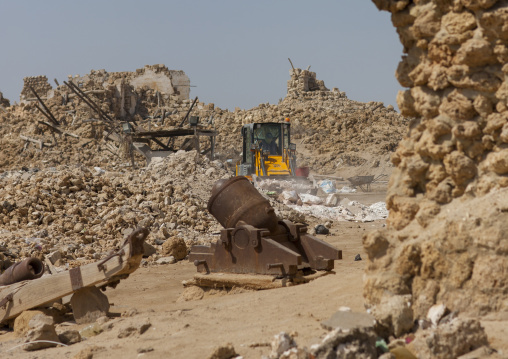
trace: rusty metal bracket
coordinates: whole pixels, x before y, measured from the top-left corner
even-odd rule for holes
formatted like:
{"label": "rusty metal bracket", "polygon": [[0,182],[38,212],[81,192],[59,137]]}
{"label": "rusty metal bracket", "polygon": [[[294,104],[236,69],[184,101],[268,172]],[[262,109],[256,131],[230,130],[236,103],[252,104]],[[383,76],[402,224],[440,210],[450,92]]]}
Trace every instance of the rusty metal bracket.
{"label": "rusty metal bracket", "polygon": [[197,268],[199,265],[203,265],[205,269],[207,274],[211,273],[210,272],[210,270],[206,261],[207,260],[196,260],[195,259],[194,264]]}
{"label": "rusty metal bracket", "polygon": [[294,223],[290,221],[286,220],[282,220],[284,221],[279,221],[279,224],[283,225],[288,231],[289,240],[292,241],[299,241],[300,239],[300,234],[302,233],[306,233],[307,231],[307,226],[303,224]]}
{"label": "rusty metal bracket", "polygon": [[268,264],[267,267],[268,270],[276,268],[279,268],[281,271],[282,276],[286,277],[286,272],[283,263],[271,263],[273,264]]}
{"label": "rusty metal bracket", "polygon": [[265,229],[261,229],[253,227],[254,226],[243,224],[245,225],[240,225],[235,228],[231,230],[232,242],[240,248],[244,248],[249,245],[255,248],[259,246],[262,237],[268,236],[271,233]]}
{"label": "rusty metal bracket", "polygon": [[225,248],[228,252],[229,251],[231,250],[232,240],[232,233],[233,229],[229,228],[231,229],[222,229],[220,233],[220,237],[221,243]]}
{"label": "rusty metal bracket", "polygon": [[98,263],[97,266],[100,272],[101,271],[106,270],[106,268],[104,264],[111,259],[116,256],[118,256],[120,264],[123,263],[123,259],[122,257],[125,253],[125,251],[123,249],[117,252],[113,252],[111,253]]}

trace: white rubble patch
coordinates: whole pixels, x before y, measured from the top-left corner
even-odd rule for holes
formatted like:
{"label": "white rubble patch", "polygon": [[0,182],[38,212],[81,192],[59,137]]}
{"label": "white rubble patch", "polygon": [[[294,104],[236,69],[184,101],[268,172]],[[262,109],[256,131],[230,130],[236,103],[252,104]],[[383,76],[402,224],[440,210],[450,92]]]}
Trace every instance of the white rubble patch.
{"label": "white rubble patch", "polygon": [[306,215],[310,215],[325,220],[349,221],[370,222],[375,220],[386,219],[388,215],[388,211],[384,202],[378,202],[368,206],[362,204],[356,201],[343,200],[340,205],[333,207],[329,207],[319,204],[306,204],[301,194],[300,196],[305,204],[301,206],[288,204],[290,208]]}
{"label": "white rubble patch", "polygon": [[320,197],[309,194],[305,194],[303,193],[299,195],[299,196],[303,204],[314,205],[318,205],[323,203],[323,201]]}
{"label": "white rubble patch", "polygon": [[358,191],[354,188],[352,188],[348,186],[343,186],[339,191],[338,189],[338,193],[355,193]]}
{"label": "white rubble patch", "polygon": [[298,193],[309,193],[312,189],[313,185],[312,182],[298,179],[292,180],[268,179],[265,178],[263,179],[258,178],[256,183],[258,190],[262,192],[273,191],[280,193],[284,191],[295,191]]}

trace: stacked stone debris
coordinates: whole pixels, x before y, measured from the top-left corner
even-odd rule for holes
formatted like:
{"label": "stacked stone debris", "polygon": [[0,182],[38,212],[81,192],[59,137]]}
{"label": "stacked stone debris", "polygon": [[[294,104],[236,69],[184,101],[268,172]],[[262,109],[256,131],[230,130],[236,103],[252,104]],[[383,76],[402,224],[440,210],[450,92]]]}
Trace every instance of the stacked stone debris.
{"label": "stacked stone debris", "polygon": [[311,72],[307,70],[296,69],[292,69],[290,72],[291,79],[287,82],[287,91],[288,95],[290,94],[302,92],[323,91],[328,91],[325,85],[323,80],[317,80],[315,72]]}
{"label": "stacked stone debris", "polygon": [[[32,255],[39,256],[53,253],[64,263],[78,264],[100,258],[113,247],[136,225],[146,226],[152,231],[151,244],[156,247],[169,238],[180,236],[189,244],[201,241],[208,244],[211,239],[204,234],[219,231],[218,223],[205,211],[211,185],[218,179],[232,174],[232,167],[225,169],[224,160],[239,155],[241,148],[240,128],[244,123],[278,121],[288,116],[292,121],[294,142],[303,149],[308,146],[310,152],[300,154],[299,162],[306,164],[316,171],[333,172],[339,162],[354,166],[366,162],[357,152],[371,152],[386,161],[398,138],[402,137],[406,121],[392,109],[384,107],[382,103],[362,103],[349,100],[343,92],[329,90],[312,74],[310,83],[321,84],[310,91],[293,91],[278,105],[262,104],[252,110],[231,112],[197,101],[191,114],[200,117],[201,124],[217,131],[217,161],[210,162],[203,155],[196,159],[195,152],[180,152],[146,168],[144,157],[135,156],[136,168],[113,147],[122,148],[122,143],[105,142],[104,134],[110,125],[63,84],[44,93],[36,90],[59,123],[58,127],[66,133],[56,133],[40,121],[48,121],[36,107],[37,102],[28,97],[18,105],[11,106],[0,112],[0,164],[2,185],[0,191],[0,222],[3,226],[0,235],[4,264]],[[104,70],[92,70],[89,75],[68,77],[112,118],[119,123],[128,119],[136,120],[137,131],[177,128],[192,102],[189,98],[182,99],[178,86],[189,82],[184,72],[168,70],[164,65],[145,66],[134,73],[109,73]],[[304,216],[272,200],[272,204],[281,218],[304,223]],[[137,106],[131,114],[125,96],[135,96]],[[158,81],[159,85],[152,87],[143,84],[147,76]],[[50,85],[45,77],[37,77],[40,83]],[[162,89],[169,83],[172,87],[166,92]]]}
{"label": "stacked stone debris", "polygon": [[[19,105],[10,107],[0,113],[2,124],[0,128],[2,150],[0,154],[0,169],[18,169],[23,166],[32,164],[40,167],[82,163],[88,166],[117,166],[125,160],[107,148],[103,140],[105,130],[109,128],[102,117],[63,84],[53,90],[45,76],[26,78]],[[134,72],[125,72],[109,73],[104,70],[92,70],[89,75],[70,77],[67,81],[71,81],[89,96],[92,101],[99,105],[102,111],[113,119],[117,132],[121,127],[121,123],[130,120],[137,120],[138,130],[154,130],[177,125],[192,102],[188,99],[189,81],[184,72],[169,70],[163,65],[146,66]],[[37,102],[28,86],[32,86],[59,123],[60,128],[78,137],[59,134],[39,121],[49,121],[36,107]],[[40,142],[40,144],[22,140],[21,135]],[[203,105],[197,104],[196,110],[202,109]],[[144,159],[140,157],[139,160],[142,164]],[[159,117],[153,120],[154,115]]]}
{"label": "stacked stone debris", "polygon": [[[390,212],[387,229],[371,233],[364,238],[364,247],[369,255],[364,292],[366,303],[386,326],[410,330],[414,319],[422,318],[434,303],[443,303],[451,310],[470,315],[483,315],[494,312],[508,312],[506,297],[508,289],[508,240],[507,236],[508,206],[508,1],[469,1],[465,0],[443,1],[373,0],[379,9],[390,11],[405,52],[396,72],[399,82],[410,89],[400,92],[397,101],[403,115],[413,117],[409,133],[400,144],[392,158],[395,168],[389,184],[387,203]],[[398,319],[396,302],[409,304],[409,311],[402,322]]]}

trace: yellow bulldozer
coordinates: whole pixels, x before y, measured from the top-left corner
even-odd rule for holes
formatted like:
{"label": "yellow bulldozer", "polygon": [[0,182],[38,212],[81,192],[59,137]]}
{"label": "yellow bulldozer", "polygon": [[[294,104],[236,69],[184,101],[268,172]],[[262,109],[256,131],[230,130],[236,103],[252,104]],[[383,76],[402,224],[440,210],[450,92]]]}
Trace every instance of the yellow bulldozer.
{"label": "yellow bulldozer", "polygon": [[256,187],[260,187],[258,183],[272,180],[289,181],[293,183],[292,187],[306,188],[303,190],[307,190],[313,185],[307,178],[308,174],[304,168],[297,168],[296,163],[296,145],[291,142],[291,125],[288,118],[283,122],[250,123],[243,126],[241,132],[243,140],[242,156],[241,160],[236,163],[236,176],[246,176]]}
{"label": "yellow bulldozer", "polygon": [[247,124],[242,127],[243,148],[242,155],[242,160],[237,163],[236,168],[236,176],[245,176],[251,180],[253,175],[260,177],[274,176],[281,177],[295,176],[296,156],[296,145],[290,142],[290,122],[268,122],[266,123],[255,123]]}

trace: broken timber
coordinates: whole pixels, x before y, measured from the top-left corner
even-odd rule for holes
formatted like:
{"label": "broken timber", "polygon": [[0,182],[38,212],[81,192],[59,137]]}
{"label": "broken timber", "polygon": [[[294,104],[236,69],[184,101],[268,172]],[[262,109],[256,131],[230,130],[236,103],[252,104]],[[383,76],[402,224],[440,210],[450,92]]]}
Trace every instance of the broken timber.
{"label": "broken timber", "polygon": [[41,124],[43,124],[47,126],[52,130],[55,132],[79,139],[79,136],[72,133],[67,132],[57,126],[51,124],[45,121],[37,121]]}
{"label": "broken timber", "polygon": [[209,274],[198,273],[194,275],[193,279],[184,281],[182,283],[184,287],[194,286],[218,289],[243,288],[253,290],[263,290],[287,287],[309,282],[315,279],[331,274],[336,274],[332,271],[316,271],[315,273],[308,275],[298,275],[292,278],[283,278],[279,279],[269,275],[247,274],[225,273],[207,273]]}
{"label": "broken timber", "polygon": [[36,106],[44,115],[45,116],[56,125],[59,125],[59,123],[49,109],[44,103],[42,100],[33,88],[33,87],[30,86],[29,88],[36,97],[39,102],[42,106],[46,112],[43,111],[40,107]]}
{"label": "broken timber", "polygon": [[50,303],[70,294],[82,288],[92,286],[99,286],[116,285],[120,279],[124,279],[139,267],[143,253],[143,243],[149,232],[146,228],[137,228],[125,241],[120,250],[109,255],[101,261],[78,267],[53,275],[47,275],[35,280],[19,282],[6,286],[0,286],[0,323],[13,318],[26,310],[40,306],[46,303]]}
{"label": "broken timber", "polygon": [[41,140],[34,139],[23,135],[19,135],[21,136],[19,137],[27,142],[31,142],[36,144],[40,147],[38,148],[42,150],[43,146],[50,147],[54,145],[51,143],[46,143]]}

